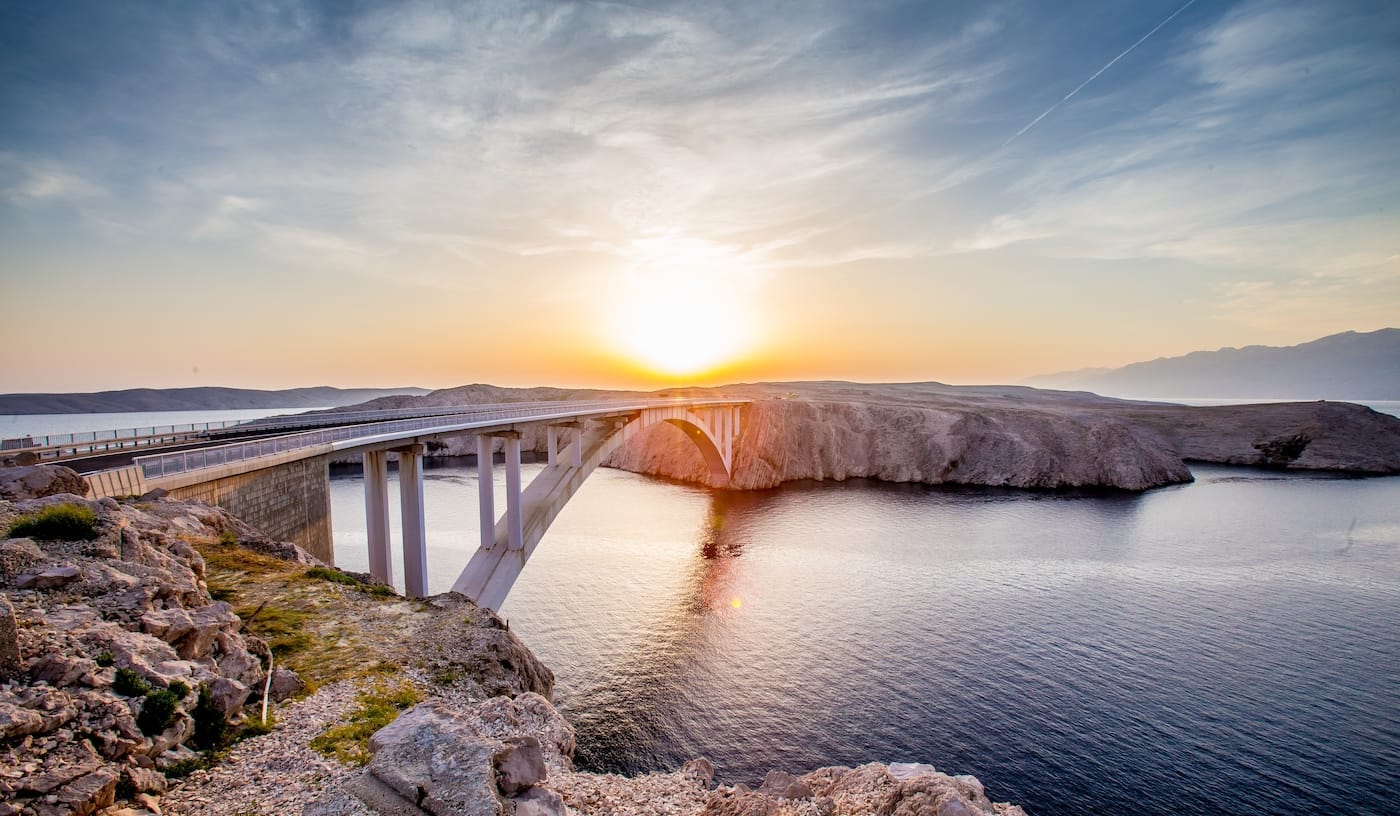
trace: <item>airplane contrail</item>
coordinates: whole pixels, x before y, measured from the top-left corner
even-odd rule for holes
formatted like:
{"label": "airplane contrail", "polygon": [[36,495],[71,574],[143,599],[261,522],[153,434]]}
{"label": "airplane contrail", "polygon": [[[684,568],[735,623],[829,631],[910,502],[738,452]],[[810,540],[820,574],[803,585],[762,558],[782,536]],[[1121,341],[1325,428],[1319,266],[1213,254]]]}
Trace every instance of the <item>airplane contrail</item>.
{"label": "airplane contrail", "polygon": [[1131,52],[1192,5],[1197,0],[1189,0],[1185,4],[1161,22],[1142,37],[1102,67],[1082,83],[1004,142],[1002,146],[1004,148],[1031,129],[1055,110],[1073,97],[1080,91]]}

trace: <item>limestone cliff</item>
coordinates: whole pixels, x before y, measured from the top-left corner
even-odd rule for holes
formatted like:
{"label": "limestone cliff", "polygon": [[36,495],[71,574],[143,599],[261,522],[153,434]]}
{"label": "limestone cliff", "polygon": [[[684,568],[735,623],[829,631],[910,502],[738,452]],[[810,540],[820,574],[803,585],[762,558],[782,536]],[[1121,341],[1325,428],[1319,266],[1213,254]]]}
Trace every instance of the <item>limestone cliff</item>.
{"label": "limestone cliff", "polygon": [[[951,409],[871,403],[794,400],[761,400],[746,409],[730,487],[741,489],[769,488],[790,480],[868,478],[886,481],[1008,486],[1023,488],[1106,487],[1136,490],[1191,480],[1190,472],[1155,429],[1109,416],[1028,411]],[[613,456],[608,465],[703,484],[711,478],[699,454],[682,433],[670,426],[657,426]]]}
{"label": "limestone cliff", "polygon": [[[1108,399],[1091,394],[1012,387],[959,387],[930,383],[879,385],[824,383],[735,386],[724,391],[752,398],[735,451],[733,489],[769,488],[790,480],[865,477],[888,481],[1042,488],[1096,487],[1139,490],[1191,480],[1186,461],[1378,474],[1400,473],[1400,420],[1354,404],[1326,402],[1200,407]],[[607,464],[633,471],[705,484],[712,481],[695,447],[671,426],[657,426],[614,455]]]}

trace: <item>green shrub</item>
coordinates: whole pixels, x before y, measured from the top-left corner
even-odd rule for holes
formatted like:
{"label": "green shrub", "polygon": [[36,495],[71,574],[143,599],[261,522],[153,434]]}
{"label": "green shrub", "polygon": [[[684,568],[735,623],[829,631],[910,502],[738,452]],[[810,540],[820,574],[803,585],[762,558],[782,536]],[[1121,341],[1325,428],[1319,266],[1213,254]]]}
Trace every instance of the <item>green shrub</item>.
{"label": "green shrub", "polygon": [[236,535],[229,531],[224,531],[218,535],[218,543],[225,546],[231,546],[237,544],[238,539]]}
{"label": "green shrub", "polygon": [[305,577],[325,580],[330,582],[353,586],[358,586],[360,583],[357,579],[339,570],[325,567],[312,567],[306,571]]}
{"label": "green shrub", "polygon": [[217,759],[215,753],[206,751],[195,757],[177,762],[164,767],[161,771],[168,779],[179,779],[187,776],[197,770],[206,770],[212,767]]}
{"label": "green shrub", "polygon": [[239,740],[260,736],[271,732],[276,724],[275,712],[269,710],[266,722],[250,717],[246,719],[237,736]]}
{"label": "green shrub", "polygon": [[109,651],[103,651],[96,657],[95,661],[98,666],[104,668],[112,666],[115,661],[114,655]]}
{"label": "green shrub", "polygon": [[116,670],[112,689],[122,695],[130,697],[142,696],[150,692],[150,685],[137,673],[127,668],[120,668]]}
{"label": "green shrub", "polygon": [[167,689],[172,693],[182,700],[187,696],[190,690],[189,686],[181,680],[173,680],[168,684]]}
{"label": "green shrub", "polygon": [[136,721],[142,733],[149,736],[162,733],[174,721],[180,700],[175,694],[168,690],[163,689],[149,692],[145,697]]}
{"label": "green shrub", "polygon": [[72,503],[66,503],[49,506],[35,513],[21,516],[12,523],[6,537],[27,537],[45,540],[91,540],[98,537],[96,513],[88,507]]}
{"label": "green shrub", "polygon": [[392,588],[381,584],[373,583],[367,583],[338,569],[322,567],[314,567],[309,569],[304,573],[304,577],[324,580],[330,582],[354,587],[373,597],[384,598],[392,596],[396,594]]}
{"label": "green shrub", "polygon": [[205,750],[213,750],[222,746],[227,739],[228,731],[228,724],[218,707],[214,702],[208,685],[200,684],[198,698],[191,715],[195,724],[195,730],[191,740],[195,746]]}

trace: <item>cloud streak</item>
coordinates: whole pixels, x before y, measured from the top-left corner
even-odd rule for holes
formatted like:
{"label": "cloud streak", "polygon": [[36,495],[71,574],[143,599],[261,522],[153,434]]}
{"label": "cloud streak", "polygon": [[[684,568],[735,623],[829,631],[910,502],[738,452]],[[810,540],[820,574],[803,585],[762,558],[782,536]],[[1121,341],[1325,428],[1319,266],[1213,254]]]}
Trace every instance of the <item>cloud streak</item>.
{"label": "cloud streak", "polygon": [[1054,104],[1032,120],[1004,142],[1002,148],[1009,145],[1076,95],[1087,86],[1134,50],[1194,4],[1197,0],[1190,0],[1107,63]]}

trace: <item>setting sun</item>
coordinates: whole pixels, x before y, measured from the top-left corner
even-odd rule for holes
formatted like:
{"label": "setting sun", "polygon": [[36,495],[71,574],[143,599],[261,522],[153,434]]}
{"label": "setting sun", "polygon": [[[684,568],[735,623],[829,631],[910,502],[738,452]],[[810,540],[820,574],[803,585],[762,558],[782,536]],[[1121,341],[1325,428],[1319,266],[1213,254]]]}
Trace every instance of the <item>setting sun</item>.
{"label": "setting sun", "polygon": [[671,236],[634,241],[626,291],[619,298],[612,330],[617,350],[628,359],[656,373],[671,376],[694,376],[729,363],[749,350],[755,335],[744,299],[749,277],[740,258],[707,242]]}

